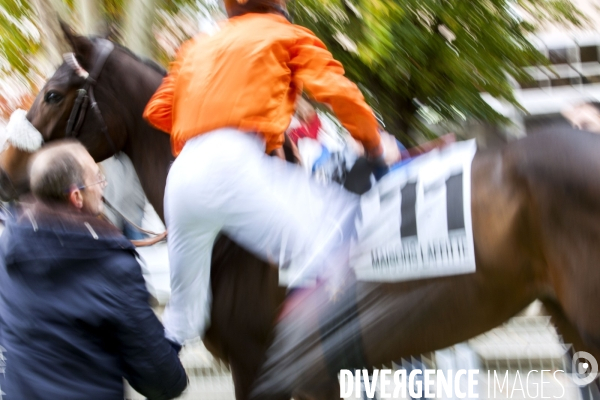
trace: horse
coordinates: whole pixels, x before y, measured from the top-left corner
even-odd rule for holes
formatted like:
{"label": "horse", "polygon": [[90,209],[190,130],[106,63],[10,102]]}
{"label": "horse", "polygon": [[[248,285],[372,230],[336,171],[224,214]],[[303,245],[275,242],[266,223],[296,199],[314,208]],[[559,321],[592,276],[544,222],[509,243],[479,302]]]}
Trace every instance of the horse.
{"label": "horse", "polygon": [[[564,338],[578,349],[600,358],[600,325],[591,306],[599,301],[600,268],[594,268],[600,261],[600,177],[600,137],[589,133],[550,128],[545,134],[527,137],[510,143],[502,149],[477,152],[472,163],[472,217],[477,271],[471,274],[396,283],[356,283],[356,291],[366,303],[357,307],[363,353],[369,365],[379,365],[389,361],[446,347],[473,337],[506,321],[536,299],[542,300]],[[62,64],[40,92],[26,117],[41,133],[46,143],[72,136],[84,144],[96,161],[100,161],[119,151],[126,153],[132,161],[148,198],[162,219],[164,187],[172,157],[168,136],[148,126],[142,117],[143,108],[161,82],[164,72],[155,65],[141,60],[128,50],[103,39],[78,36],[63,24],[63,30],[77,61]],[[207,349],[231,366],[237,399],[247,399],[274,334],[273,328],[286,291],[278,286],[277,271],[222,236],[214,248],[211,275],[213,298],[212,324],[204,339]],[[336,379],[321,365],[316,365],[311,373],[285,380],[267,398],[281,400],[304,395],[314,398],[332,398],[339,390]],[[8,200],[27,190],[27,152],[9,146],[0,156],[0,197]],[[91,94],[91,105],[78,100],[82,87]],[[329,308],[323,296],[316,295],[310,301]],[[375,299],[381,299],[376,309],[367,305]],[[80,70],[92,71],[90,81]],[[309,331],[300,327],[298,334]]]}

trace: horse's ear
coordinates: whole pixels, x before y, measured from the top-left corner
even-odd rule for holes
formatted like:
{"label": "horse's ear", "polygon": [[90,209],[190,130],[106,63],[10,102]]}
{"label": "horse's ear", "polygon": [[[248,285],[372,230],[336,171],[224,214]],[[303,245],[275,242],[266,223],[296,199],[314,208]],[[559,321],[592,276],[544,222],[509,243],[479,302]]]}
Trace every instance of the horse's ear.
{"label": "horse's ear", "polygon": [[70,26],[66,22],[61,19],[59,21],[61,29],[64,33],[65,37],[73,51],[79,60],[81,62],[85,64],[85,60],[89,59],[93,51],[93,45],[92,41],[88,38],[84,36],[77,35]]}

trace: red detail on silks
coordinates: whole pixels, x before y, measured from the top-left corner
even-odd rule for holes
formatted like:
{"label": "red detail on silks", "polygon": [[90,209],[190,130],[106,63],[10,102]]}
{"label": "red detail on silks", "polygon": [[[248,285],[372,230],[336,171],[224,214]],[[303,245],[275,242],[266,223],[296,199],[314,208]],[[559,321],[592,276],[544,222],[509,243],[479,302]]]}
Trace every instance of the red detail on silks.
{"label": "red detail on silks", "polygon": [[321,122],[319,118],[317,113],[314,113],[312,118],[306,122],[302,121],[300,126],[289,131],[288,134],[291,140],[297,145],[298,140],[302,138],[308,138],[312,139],[317,140],[319,131],[321,127]]}

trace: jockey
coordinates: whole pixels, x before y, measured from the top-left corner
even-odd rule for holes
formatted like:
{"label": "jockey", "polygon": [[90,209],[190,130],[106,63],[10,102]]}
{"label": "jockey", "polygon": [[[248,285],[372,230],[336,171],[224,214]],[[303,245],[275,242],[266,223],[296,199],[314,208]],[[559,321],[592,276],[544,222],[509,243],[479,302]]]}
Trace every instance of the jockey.
{"label": "jockey", "polygon": [[339,187],[318,185],[298,167],[264,154],[281,153],[285,131],[291,120],[297,95],[303,90],[319,102],[328,104],[351,135],[362,143],[371,159],[382,160],[383,151],[375,117],[356,85],[344,77],[344,70],[313,32],[289,22],[284,0],[225,0],[225,7],[230,18],[215,35],[195,37],[182,45],[163,82],[146,107],[144,117],[154,126],[170,134],[173,152],[177,157],[169,172],[165,197],[165,214],[168,231],[172,295],[164,315],[167,337],[180,343],[204,334],[209,322],[211,301],[210,284],[210,263],[213,243],[221,231],[262,259],[277,263],[286,274],[291,287],[313,282],[317,272],[345,261],[333,256],[347,241],[343,236],[347,223],[356,213],[358,198]]}

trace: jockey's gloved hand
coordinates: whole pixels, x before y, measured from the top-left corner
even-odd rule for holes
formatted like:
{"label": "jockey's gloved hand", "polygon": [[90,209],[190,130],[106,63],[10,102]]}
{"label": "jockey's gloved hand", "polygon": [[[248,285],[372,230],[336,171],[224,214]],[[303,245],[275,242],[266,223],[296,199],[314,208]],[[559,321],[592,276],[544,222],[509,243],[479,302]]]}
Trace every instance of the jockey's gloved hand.
{"label": "jockey's gloved hand", "polygon": [[367,151],[366,153],[366,157],[373,166],[377,168],[382,167],[387,167],[385,160],[385,152],[383,147],[380,143],[377,147]]}
{"label": "jockey's gloved hand", "polygon": [[389,171],[389,167],[385,160],[385,153],[384,149],[381,144],[376,148],[367,152],[367,159],[372,166],[373,174],[378,181],[382,177]]}

